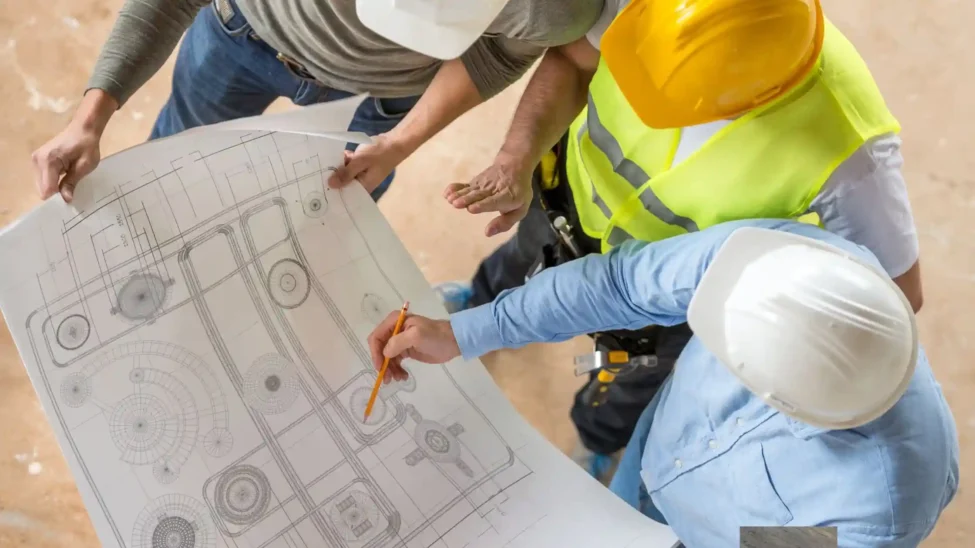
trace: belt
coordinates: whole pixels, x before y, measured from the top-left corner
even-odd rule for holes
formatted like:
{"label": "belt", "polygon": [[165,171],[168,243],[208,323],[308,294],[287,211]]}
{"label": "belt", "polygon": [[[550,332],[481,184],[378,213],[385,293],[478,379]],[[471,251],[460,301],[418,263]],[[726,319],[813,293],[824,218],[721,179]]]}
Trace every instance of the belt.
{"label": "belt", "polygon": [[[296,76],[303,79],[313,81],[320,84],[314,76],[299,62],[293,58],[285,54],[278,51],[265,41],[251,28],[249,28],[246,36],[251,39],[261,44],[275,55],[276,59],[283,64]],[[233,0],[213,0],[213,4],[217,15],[225,26],[236,14],[242,16]]]}

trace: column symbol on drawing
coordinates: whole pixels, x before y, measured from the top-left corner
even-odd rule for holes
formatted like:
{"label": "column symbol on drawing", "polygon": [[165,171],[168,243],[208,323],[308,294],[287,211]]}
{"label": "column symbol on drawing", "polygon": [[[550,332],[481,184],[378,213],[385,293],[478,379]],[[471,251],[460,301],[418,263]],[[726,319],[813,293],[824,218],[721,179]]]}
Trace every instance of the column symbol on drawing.
{"label": "column symbol on drawing", "polygon": [[447,427],[437,422],[423,419],[418,410],[412,405],[406,405],[406,411],[417,424],[414,433],[414,439],[419,447],[405,457],[406,463],[411,466],[415,466],[425,458],[437,462],[454,464],[466,477],[474,477],[473,471],[462,458],[461,451],[461,443],[457,437],[465,431],[460,423],[455,423]]}

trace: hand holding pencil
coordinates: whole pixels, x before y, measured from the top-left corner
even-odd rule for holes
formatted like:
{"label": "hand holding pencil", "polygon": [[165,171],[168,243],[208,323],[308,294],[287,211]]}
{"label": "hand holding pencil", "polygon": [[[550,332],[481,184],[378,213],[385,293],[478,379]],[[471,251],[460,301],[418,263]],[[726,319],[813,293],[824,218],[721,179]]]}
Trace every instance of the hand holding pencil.
{"label": "hand holding pencil", "polygon": [[409,373],[403,366],[403,360],[407,358],[429,364],[438,364],[445,363],[461,354],[449,322],[445,320],[434,320],[418,315],[406,314],[401,330],[397,333],[396,326],[401,310],[389,314],[374,330],[368,339],[373,365],[377,371],[381,371],[387,356],[390,362],[383,377],[382,383],[407,380]]}

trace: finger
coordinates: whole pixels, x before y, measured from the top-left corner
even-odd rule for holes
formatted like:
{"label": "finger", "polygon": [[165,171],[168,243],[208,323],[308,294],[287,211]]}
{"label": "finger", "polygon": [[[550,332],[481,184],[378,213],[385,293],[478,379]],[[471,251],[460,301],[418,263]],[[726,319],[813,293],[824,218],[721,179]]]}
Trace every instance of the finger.
{"label": "finger", "polygon": [[415,326],[408,326],[403,329],[401,333],[390,338],[385,347],[384,354],[387,357],[397,357],[411,349],[414,348],[417,338],[418,332]]}
{"label": "finger", "polygon": [[384,374],[382,382],[384,385],[388,384],[394,380],[394,371],[395,363],[399,361],[399,358],[390,358],[389,366]]}
{"label": "finger", "polygon": [[471,192],[477,190],[477,187],[467,184],[469,185],[459,185],[453,189],[450,196],[449,196],[448,200],[452,201],[460,198]]}
{"label": "finger", "polygon": [[392,335],[399,316],[399,311],[395,311],[389,313],[384,320],[378,324],[368,338],[368,341],[374,367],[377,371],[381,370],[385,357],[383,353],[385,346]]}
{"label": "finger", "polygon": [[328,183],[331,188],[341,188],[352,182],[365,167],[365,162],[360,158],[355,157],[354,153],[349,151],[345,151],[345,165],[336,169],[329,178]]}
{"label": "finger", "polygon": [[466,208],[470,211],[471,206],[491,197],[495,191],[488,189],[478,189],[458,198],[451,204],[458,208]]}
{"label": "finger", "polygon": [[497,216],[489,222],[485,229],[485,233],[488,238],[509,230],[517,224],[527,214],[527,208],[525,208]]}
{"label": "finger", "polygon": [[445,187],[443,194],[444,199],[448,200],[448,201],[452,198],[459,192],[463,189],[470,186],[464,183],[451,183]]}
{"label": "finger", "polygon": [[522,198],[508,189],[502,189],[484,198],[476,203],[472,203],[468,208],[469,212],[476,214],[485,212],[509,210],[514,206],[519,204]]}
{"label": "finger", "polygon": [[79,159],[70,167],[61,180],[59,189],[62,196],[66,202],[70,203],[73,199],[75,189],[82,179],[93,171],[97,165],[97,161],[93,160],[90,157],[84,156]]}
{"label": "finger", "polygon": [[53,195],[58,191],[59,185],[58,183],[63,170],[62,164],[58,158],[49,153],[43,153],[37,152],[33,157],[35,168],[35,182],[39,193],[42,199],[46,199]]}

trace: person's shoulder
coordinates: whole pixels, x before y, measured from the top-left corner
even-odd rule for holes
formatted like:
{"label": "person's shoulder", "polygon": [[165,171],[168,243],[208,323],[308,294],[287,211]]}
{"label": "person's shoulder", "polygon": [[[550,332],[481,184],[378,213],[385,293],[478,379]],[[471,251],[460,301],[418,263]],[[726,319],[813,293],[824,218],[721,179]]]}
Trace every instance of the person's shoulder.
{"label": "person's shoulder", "polygon": [[595,24],[603,10],[605,0],[510,0],[489,29],[490,33],[503,35],[509,38],[547,47],[555,47],[571,43],[583,37]]}

